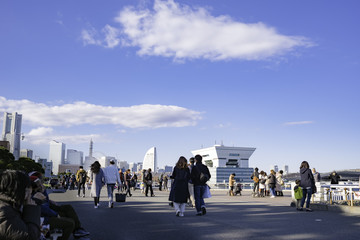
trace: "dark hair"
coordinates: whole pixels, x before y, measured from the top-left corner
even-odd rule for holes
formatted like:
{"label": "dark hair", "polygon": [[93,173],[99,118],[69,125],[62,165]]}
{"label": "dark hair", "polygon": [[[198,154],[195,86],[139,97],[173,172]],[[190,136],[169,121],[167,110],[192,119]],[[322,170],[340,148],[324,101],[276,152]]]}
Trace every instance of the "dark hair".
{"label": "dark hair", "polygon": [[195,158],[196,162],[202,162],[202,156],[200,155],[196,155]]}
{"label": "dark hair", "polygon": [[282,174],[283,174],[283,170],[280,170],[279,173]]}
{"label": "dark hair", "polygon": [[81,169],[83,169],[83,166],[78,167]]}
{"label": "dark hair", "polygon": [[31,183],[28,175],[21,171],[15,170],[0,170],[0,193],[5,195],[9,197],[10,202],[12,203],[14,207],[18,208],[24,203],[25,197],[25,191],[27,187],[30,187],[30,183]]}
{"label": "dark hair", "polygon": [[101,166],[99,162],[97,161],[95,161],[91,166],[91,171],[96,174],[99,173]]}
{"label": "dark hair", "polygon": [[190,163],[194,163],[195,162],[195,158],[193,157],[192,156],[189,160]]}
{"label": "dark hair", "polygon": [[260,170],[256,167],[255,170],[256,171]]}
{"label": "dark hair", "polygon": [[295,181],[296,184],[300,184],[301,181],[298,179],[296,180]]}
{"label": "dark hair", "polygon": [[307,161],[303,161],[300,166],[300,169],[305,168],[310,168],[308,162]]}
{"label": "dark hair", "polygon": [[263,174],[266,172],[262,171],[260,173],[261,175],[265,175]]}
{"label": "dark hair", "polygon": [[176,167],[180,169],[184,169],[187,168],[187,159],[185,157],[181,156],[180,157],[177,163],[176,162]]}

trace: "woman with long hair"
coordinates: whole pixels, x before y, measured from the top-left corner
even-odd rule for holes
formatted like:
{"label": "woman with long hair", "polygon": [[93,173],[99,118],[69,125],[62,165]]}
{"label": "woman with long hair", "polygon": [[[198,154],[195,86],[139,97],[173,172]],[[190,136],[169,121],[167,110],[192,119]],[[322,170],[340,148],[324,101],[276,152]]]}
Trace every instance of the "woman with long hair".
{"label": "woman with long hair", "polygon": [[169,201],[173,201],[176,213],[176,216],[184,217],[185,208],[185,205],[187,202],[188,197],[189,199],[188,183],[190,179],[190,171],[187,164],[187,160],[185,157],[181,156],[176,164],[171,177],[173,179],[173,183],[170,194],[169,199]]}
{"label": "woman with long hair", "polygon": [[307,161],[303,161],[300,166],[300,173],[301,179],[300,186],[302,187],[303,191],[303,197],[301,201],[301,208],[298,209],[301,211],[302,211],[306,198],[306,208],[305,210],[309,212],[313,211],[313,210],[309,208],[311,196],[315,187],[315,181],[309,165]]}
{"label": "woman with long hair", "polygon": [[90,196],[94,198],[94,208],[98,208],[99,206],[99,201],[101,189],[104,184],[105,180],[104,178],[104,174],[100,164],[98,161],[95,161],[91,166],[91,174],[90,178],[91,184],[92,182]]}

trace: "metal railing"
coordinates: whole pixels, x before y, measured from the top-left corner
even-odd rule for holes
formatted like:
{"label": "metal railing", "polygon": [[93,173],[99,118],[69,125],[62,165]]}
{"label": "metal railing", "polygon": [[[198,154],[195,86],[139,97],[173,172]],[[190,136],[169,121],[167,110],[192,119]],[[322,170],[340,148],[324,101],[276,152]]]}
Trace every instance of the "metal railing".
{"label": "metal railing", "polygon": [[[342,203],[346,202],[350,206],[354,206],[356,202],[360,202],[360,192],[359,183],[355,182],[348,182],[337,184],[332,184],[325,182],[319,182],[321,183],[316,183],[317,191],[316,193],[312,195],[312,200],[311,198],[312,203],[325,203],[331,205],[337,203]],[[291,189],[293,189],[296,183],[291,182]],[[292,197],[294,200],[294,191],[292,191]]]}

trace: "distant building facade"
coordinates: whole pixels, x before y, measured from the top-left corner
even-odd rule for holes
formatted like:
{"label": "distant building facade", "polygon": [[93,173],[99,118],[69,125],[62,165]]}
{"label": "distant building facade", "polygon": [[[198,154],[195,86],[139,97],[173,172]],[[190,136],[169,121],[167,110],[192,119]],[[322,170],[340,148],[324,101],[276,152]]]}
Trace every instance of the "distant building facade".
{"label": "distant building facade", "polygon": [[124,171],[128,169],[129,169],[129,163],[128,165],[127,161],[118,161],[117,164],[118,169],[122,169]]}
{"label": "distant building facade", "polygon": [[129,163],[129,169],[133,172],[137,172],[137,163]]}
{"label": "distant building facade", "polygon": [[4,112],[3,123],[2,139],[3,141],[7,141],[10,143],[10,147],[9,151],[14,155],[16,161],[17,160],[18,160],[20,156],[20,151],[21,131],[22,119],[22,115],[17,113],[18,112],[12,113],[10,113]]}
{"label": "distant building facade", "polygon": [[173,169],[173,167],[171,166],[165,166],[164,169],[165,172],[168,173],[172,173]]}
{"label": "distant building facade", "polygon": [[83,165],[83,153],[82,151],[78,151],[73,149],[67,149],[67,153],[66,164],[79,165]]}
{"label": "distant building facade", "polygon": [[59,173],[71,173],[76,174],[76,173],[79,169],[80,165],[74,164],[60,164],[59,167]]}
{"label": "distant building facade", "polygon": [[3,147],[9,151],[10,151],[10,142],[8,141],[0,141],[0,147]]}
{"label": "distant building facade", "polygon": [[33,159],[33,151],[29,149],[21,149],[20,152],[20,157],[24,157],[28,158]]}
{"label": "distant building facade", "polygon": [[144,168],[146,170],[150,168],[153,172],[156,172],[157,170],[157,156],[156,147],[151,147],[146,153],[144,157],[143,164],[143,170]]}
{"label": "distant building facade", "polygon": [[59,165],[61,164],[65,164],[65,144],[54,140],[50,142],[50,146],[49,155],[48,161],[51,161],[53,164],[53,172],[55,175],[58,174],[59,170]]}
{"label": "distant building facade", "polygon": [[249,168],[249,159],[253,153],[257,148],[239,147],[229,147],[222,145],[215,145],[213,147],[205,148],[197,150],[191,151],[194,156],[198,154],[202,156],[203,160],[203,164],[207,165],[212,176],[209,182],[211,184],[221,184],[228,183],[229,178],[230,174],[235,173],[236,175],[236,181],[244,182],[251,181],[250,177],[253,171],[253,168]]}

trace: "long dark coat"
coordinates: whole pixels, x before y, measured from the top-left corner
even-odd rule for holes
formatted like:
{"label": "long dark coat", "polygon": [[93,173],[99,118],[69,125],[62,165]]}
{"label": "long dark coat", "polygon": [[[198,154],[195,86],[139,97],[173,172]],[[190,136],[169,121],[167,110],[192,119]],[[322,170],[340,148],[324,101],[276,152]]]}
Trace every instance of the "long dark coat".
{"label": "long dark coat", "polygon": [[175,167],[173,171],[172,176],[173,182],[169,197],[169,201],[172,201],[178,203],[186,203],[188,198],[189,198],[188,183],[190,179],[190,172],[189,168],[181,169]]}

